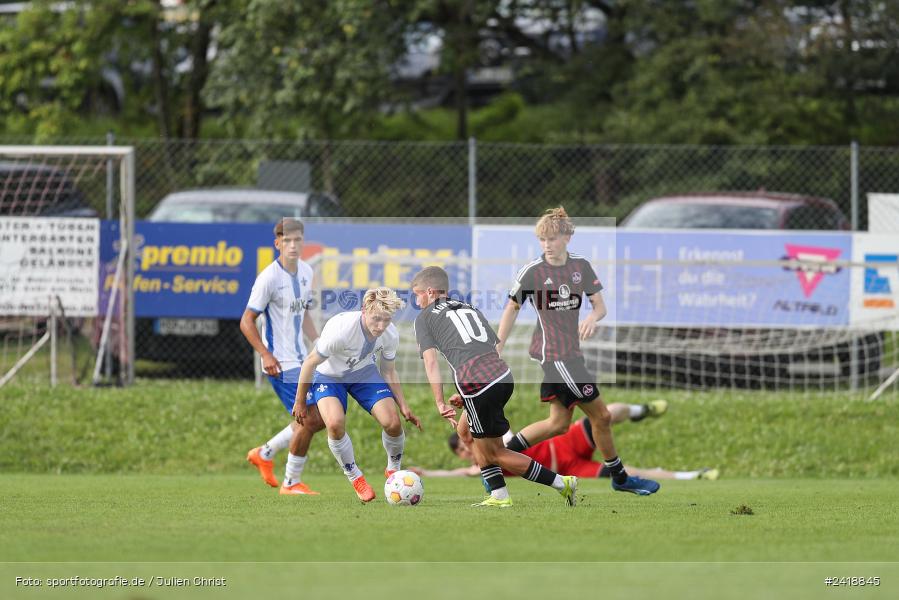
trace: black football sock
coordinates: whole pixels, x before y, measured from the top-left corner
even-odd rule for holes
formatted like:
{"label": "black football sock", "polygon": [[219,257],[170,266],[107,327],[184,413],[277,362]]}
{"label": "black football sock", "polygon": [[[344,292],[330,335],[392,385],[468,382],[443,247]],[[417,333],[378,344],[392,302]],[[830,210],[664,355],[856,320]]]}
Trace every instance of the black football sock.
{"label": "black football sock", "polygon": [[523,435],[520,432],[513,436],[506,445],[506,448],[520,453],[530,447],[529,443]]}
{"label": "black football sock", "polygon": [[539,463],[533,460],[531,460],[529,467],[523,476],[527,479],[547,486],[552,486],[557,475],[554,471],[544,467]]}
{"label": "black football sock", "polygon": [[482,477],[486,485],[488,492],[492,492],[495,490],[500,489],[506,486],[506,483],[500,467],[496,465],[488,465],[488,466],[481,468]]}
{"label": "black football sock", "polygon": [[613,459],[604,461],[604,463],[609,472],[610,477],[612,478],[614,482],[620,485],[626,483],[628,476],[619,457],[615,456]]}

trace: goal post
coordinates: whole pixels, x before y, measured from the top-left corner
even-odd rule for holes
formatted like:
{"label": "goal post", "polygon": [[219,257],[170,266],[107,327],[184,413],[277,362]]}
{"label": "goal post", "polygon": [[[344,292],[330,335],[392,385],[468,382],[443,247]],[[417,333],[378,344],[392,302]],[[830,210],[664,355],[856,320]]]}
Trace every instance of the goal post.
{"label": "goal post", "polygon": [[[71,380],[85,379],[95,360],[117,364],[117,383],[130,384],[134,378],[134,264],[135,151],[131,146],[1,146],[0,151],[0,255],[0,376],[14,376],[40,348],[36,347],[45,332],[54,337],[61,318],[72,345],[90,340],[92,350],[71,348],[73,363]],[[109,286],[116,280],[120,282],[116,302],[112,304]],[[49,359],[49,371],[56,375],[56,351]],[[52,296],[59,303],[56,307],[46,300]],[[121,265],[118,277],[114,274],[115,265]],[[107,197],[117,200],[108,206]],[[106,340],[109,349],[98,343]]]}

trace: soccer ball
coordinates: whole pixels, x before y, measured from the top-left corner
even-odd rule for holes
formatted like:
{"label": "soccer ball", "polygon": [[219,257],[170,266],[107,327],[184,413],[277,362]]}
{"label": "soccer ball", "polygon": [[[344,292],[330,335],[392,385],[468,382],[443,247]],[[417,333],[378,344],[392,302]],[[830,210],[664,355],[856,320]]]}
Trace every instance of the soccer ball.
{"label": "soccer ball", "polygon": [[423,485],[419,476],[412,471],[404,470],[400,470],[390,475],[385,484],[384,490],[385,498],[388,504],[394,505],[411,506],[417,505],[422,500],[423,494]]}

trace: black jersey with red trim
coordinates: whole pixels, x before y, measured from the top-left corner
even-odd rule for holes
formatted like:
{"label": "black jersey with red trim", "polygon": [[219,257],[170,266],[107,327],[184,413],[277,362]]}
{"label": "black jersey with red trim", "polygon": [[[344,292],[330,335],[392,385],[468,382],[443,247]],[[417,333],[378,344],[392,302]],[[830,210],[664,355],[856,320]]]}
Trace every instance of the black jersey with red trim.
{"label": "black jersey with red trim", "polygon": [[578,318],[584,295],[589,296],[599,292],[603,287],[587,259],[579,254],[569,253],[565,265],[555,266],[547,262],[544,255],[523,267],[516,276],[516,280],[508,296],[521,306],[529,298],[537,312],[538,320],[529,349],[530,356],[540,362],[560,360],[581,356],[578,331]]}
{"label": "black jersey with red trim", "polygon": [[432,347],[442,353],[453,371],[456,385],[462,395],[475,396],[488,386],[509,373],[509,367],[496,353],[495,348],[498,338],[483,314],[470,304],[453,299],[441,298],[421,310],[414,323],[414,328],[420,354]]}

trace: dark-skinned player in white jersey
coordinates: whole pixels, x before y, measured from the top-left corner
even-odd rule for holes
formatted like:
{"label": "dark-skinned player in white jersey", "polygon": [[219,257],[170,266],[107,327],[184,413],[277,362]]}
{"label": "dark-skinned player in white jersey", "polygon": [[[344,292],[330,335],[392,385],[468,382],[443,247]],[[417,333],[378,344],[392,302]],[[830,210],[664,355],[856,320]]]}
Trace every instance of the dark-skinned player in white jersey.
{"label": "dark-skinned player in white jersey", "polygon": [[[523,267],[516,277],[499,325],[497,351],[501,354],[522,305],[529,299],[536,310],[538,319],[529,349],[530,356],[541,364],[545,376],[540,389],[541,401],[550,403],[549,418],[527,425],[507,443],[507,448],[520,452],[539,442],[565,433],[571,424],[574,406],[579,406],[590,420],[593,438],[611,478],[613,489],[640,495],[650,495],[660,488],[656,481],[628,475],[615,447],[611,429],[611,416],[601,396],[593,375],[587,369],[579,343],[595,334],[597,324],[607,313],[601,293],[602,286],[592,267],[585,257],[568,251],[568,245],[574,232],[574,225],[563,208],[559,207],[547,211],[537,222],[535,232],[544,254]],[[583,321],[578,322],[582,299],[585,295],[593,309]],[[652,411],[655,405],[649,404],[647,410]]]}
{"label": "dark-skinned player in white jersey", "polygon": [[455,427],[455,408],[446,404],[437,352],[441,353],[452,369],[459,400],[464,406],[473,440],[472,449],[490,496],[474,506],[506,508],[512,505],[503,474],[503,470],[556,489],[571,507],[576,504],[577,477],[559,475],[525,455],[508,449],[503,445],[502,436],[511,428],[502,410],[514,391],[514,384],[510,369],[495,351],[497,336],[482,313],[469,304],[446,297],[449,285],[447,272],[439,267],[433,266],[422,269],[412,280],[412,291],[421,310],[415,321],[415,335],[439,413]]}

